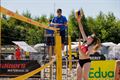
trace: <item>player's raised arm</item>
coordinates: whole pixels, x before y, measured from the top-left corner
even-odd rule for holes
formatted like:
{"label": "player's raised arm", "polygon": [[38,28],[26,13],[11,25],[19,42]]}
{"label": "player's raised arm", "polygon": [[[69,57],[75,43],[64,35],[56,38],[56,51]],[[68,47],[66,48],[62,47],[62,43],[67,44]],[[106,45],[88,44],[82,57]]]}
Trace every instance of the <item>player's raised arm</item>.
{"label": "player's raised arm", "polygon": [[79,28],[81,33],[84,40],[85,42],[87,39],[87,37],[84,30],[83,26],[81,22],[82,15],[81,15],[80,11],[76,11],[76,18],[79,25]]}

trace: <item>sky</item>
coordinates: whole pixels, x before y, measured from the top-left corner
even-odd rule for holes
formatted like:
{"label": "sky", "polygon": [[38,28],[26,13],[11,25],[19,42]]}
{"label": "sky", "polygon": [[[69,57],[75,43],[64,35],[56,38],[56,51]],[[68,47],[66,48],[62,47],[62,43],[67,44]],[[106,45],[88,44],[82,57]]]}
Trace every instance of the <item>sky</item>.
{"label": "sky", "polygon": [[118,19],[120,19],[120,0],[0,0],[1,1],[1,5],[6,8],[14,12],[18,11],[20,14],[26,11],[26,10],[30,11],[30,12],[32,15],[32,17],[41,16],[41,15],[45,15],[49,16],[51,14],[55,14],[55,10],[59,8],[61,8],[63,11],[63,15],[67,17],[67,19],[70,14],[72,10],[77,10],[81,8],[83,9],[86,16],[90,16],[95,18],[99,13],[101,11],[106,14],[109,12],[113,12],[114,14],[117,18]]}

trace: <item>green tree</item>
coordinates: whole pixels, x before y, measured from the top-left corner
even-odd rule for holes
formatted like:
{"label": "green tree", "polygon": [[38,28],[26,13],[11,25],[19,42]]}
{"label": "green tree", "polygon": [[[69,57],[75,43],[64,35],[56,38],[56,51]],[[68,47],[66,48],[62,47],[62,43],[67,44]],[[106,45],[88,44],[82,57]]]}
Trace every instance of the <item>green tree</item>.
{"label": "green tree", "polygon": [[68,24],[69,34],[71,37],[72,41],[76,41],[76,38],[78,38],[79,32],[78,28],[78,24],[75,18],[74,10],[73,10],[70,15],[68,20]]}
{"label": "green tree", "polygon": [[54,18],[54,14],[50,14],[49,20],[52,20]]}
{"label": "green tree", "polygon": [[[35,44],[39,43],[44,42],[44,30],[46,30],[37,26],[32,25],[13,18],[11,17],[7,17],[4,15],[2,15],[1,22],[1,26],[2,26],[1,30],[2,34],[1,33],[2,39],[2,45],[5,45],[12,44],[12,41],[25,41],[29,43],[30,44]],[[120,43],[120,20],[115,17],[113,13],[103,14],[101,11],[95,18],[91,17],[86,17],[83,14],[82,22],[84,29],[87,35],[89,35],[93,33],[97,33],[95,34],[100,38],[102,42],[109,42]],[[74,9],[69,16],[68,20],[69,32],[70,36],[72,37],[72,41],[76,41],[80,35],[78,24],[75,18],[75,14]],[[31,13],[28,11],[27,11],[22,14],[23,15],[27,17],[37,21],[42,24],[47,25],[48,25],[48,21],[54,17],[55,16],[51,14],[49,17],[49,19],[47,19],[46,15],[43,15],[39,17],[32,18]],[[17,10],[16,12],[18,14],[19,14]],[[84,12],[82,13],[84,14]]]}
{"label": "green tree", "polygon": [[[75,13],[74,10],[73,10],[70,15],[69,18],[68,22],[69,30],[69,34],[71,35],[72,39],[72,41],[77,41],[75,40],[79,38],[80,36],[81,38],[81,35],[79,29],[78,24],[75,17]],[[92,34],[90,32],[90,30],[87,23],[87,19],[84,14],[84,11],[81,9],[83,13],[82,20],[82,24],[84,28],[86,34],[88,35]]]}
{"label": "green tree", "polygon": [[119,37],[120,33],[119,35],[120,31],[120,24],[119,26],[120,20],[117,20],[114,15],[115,14],[111,13],[106,14],[106,15],[101,12],[100,12],[98,16],[96,18],[88,17],[87,19],[87,23],[89,27],[92,32],[96,33],[96,35],[100,38],[102,42],[110,42],[119,43],[120,35]]}

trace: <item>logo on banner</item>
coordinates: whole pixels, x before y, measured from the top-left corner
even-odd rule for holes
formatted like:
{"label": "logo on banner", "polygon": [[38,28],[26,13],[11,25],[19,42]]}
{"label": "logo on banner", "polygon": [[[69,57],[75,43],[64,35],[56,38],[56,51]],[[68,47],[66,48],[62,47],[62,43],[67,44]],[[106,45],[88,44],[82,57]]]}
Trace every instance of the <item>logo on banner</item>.
{"label": "logo on banner", "polygon": [[[40,64],[35,60],[1,60],[0,67],[0,77],[14,77],[25,74],[34,70],[40,67]],[[38,73],[35,75],[31,77],[35,77],[41,74],[39,73]]]}
{"label": "logo on banner", "polygon": [[92,79],[97,80],[99,79],[100,80],[107,80],[105,79],[109,80],[107,79],[112,80],[113,79],[114,80],[114,75],[115,77],[114,73],[115,67],[115,61],[110,60],[108,61],[93,61],[91,64],[91,66],[89,74],[89,80],[94,80]]}

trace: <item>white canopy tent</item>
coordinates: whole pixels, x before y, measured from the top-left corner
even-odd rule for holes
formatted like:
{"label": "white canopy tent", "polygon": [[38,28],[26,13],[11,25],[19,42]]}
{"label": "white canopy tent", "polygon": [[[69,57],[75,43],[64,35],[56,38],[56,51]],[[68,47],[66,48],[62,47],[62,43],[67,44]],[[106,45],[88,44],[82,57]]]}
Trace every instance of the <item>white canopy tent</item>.
{"label": "white canopy tent", "polygon": [[37,53],[37,51],[25,42],[23,41],[11,41],[22,49],[27,52]]}
{"label": "white canopy tent", "polygon": [[112,42],[105,42],[101,44],[104,46],[115,46],[118,45]]}

